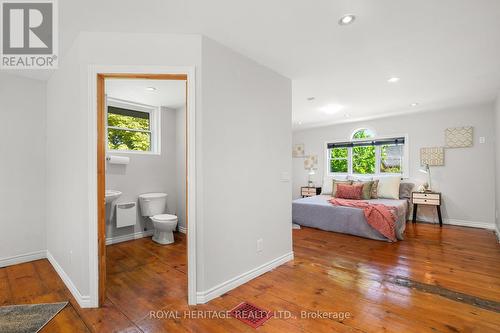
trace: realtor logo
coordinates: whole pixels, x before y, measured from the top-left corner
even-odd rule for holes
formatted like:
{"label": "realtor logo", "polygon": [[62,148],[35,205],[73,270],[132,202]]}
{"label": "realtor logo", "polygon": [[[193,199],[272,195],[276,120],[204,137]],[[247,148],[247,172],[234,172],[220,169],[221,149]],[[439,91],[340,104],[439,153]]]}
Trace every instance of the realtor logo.
{"label": "realtor logo", "polygon": [[55,0],[35,0],[27,1],[5,0],[0,0],[2,22],[0,26],[1,30],[1,60],[0,67],[3,69],[52,69],[57,67],[57,34],[56,5]]}

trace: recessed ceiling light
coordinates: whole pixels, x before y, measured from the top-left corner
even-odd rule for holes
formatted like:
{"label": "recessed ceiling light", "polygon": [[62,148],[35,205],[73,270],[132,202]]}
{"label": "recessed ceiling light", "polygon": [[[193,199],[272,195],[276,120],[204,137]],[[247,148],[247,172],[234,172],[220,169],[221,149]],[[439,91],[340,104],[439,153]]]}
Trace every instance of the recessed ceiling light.
{"label": "recessed ceiling light", "polygon": [[355,18],[356,18],[355,15],[352,14],[348,14],[341,17],[338,22],[339,25],[348,25],[354,22]]}
{"label": "recessed ceiling light", "polygon": [[388,79],[387,82],[391,83],[395,83],[399,81],[401,79],[398,77],[392,77]]}
{"label": "recessed ceiling light", "polygon": [[333,114],[343,109],[343,106],[339,104],[329,104],[319,108],[319,112],[320,111],[327,114]]}
{"label": "recessed ceiling light", "polygon": [[315,97],[308,97],[307,99],[308,101],[312,101],[315,100]]}
{"label": "recessed ceiling light", "polygon": [[419,103],[411,103],[410,105],[411,107],[415,107],[419,105]]}
{"label": "recessed ceiling light", "polygon": [[299,120],[298,125],[302,125],[302,122],[300,121]]}
{"label": "recessed ceiling light", "polygon": [[155,87],[147,87],[146,90],[152,92],[157,90],[157,88]]}

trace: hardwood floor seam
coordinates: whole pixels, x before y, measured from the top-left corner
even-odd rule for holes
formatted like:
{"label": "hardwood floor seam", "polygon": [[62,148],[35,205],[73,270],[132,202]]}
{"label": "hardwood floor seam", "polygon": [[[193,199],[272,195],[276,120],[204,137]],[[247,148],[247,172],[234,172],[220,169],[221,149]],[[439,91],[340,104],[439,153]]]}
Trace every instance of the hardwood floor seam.
{"label": "hardwood floor seam", "polygon": [[111,299],[107,298],[109,302],[113,304],[123,316],[127,318],[130,322],[134,324],[134,325],[140,332],[144,333],[144,331],[133,321],[124,313],[123,312],[123,311],[116,306]]}
{"label": "hardwood floor seam", "polygon": [[498,313],[500,313],[500,302],[498,302],[455,291],[436,285],[428,284],[413,280],[400,276],[390,276],[385,281],[392,283],[396,285],[414,289],[423,292],[443,297],[456,302],[460,302],[480,308]]}

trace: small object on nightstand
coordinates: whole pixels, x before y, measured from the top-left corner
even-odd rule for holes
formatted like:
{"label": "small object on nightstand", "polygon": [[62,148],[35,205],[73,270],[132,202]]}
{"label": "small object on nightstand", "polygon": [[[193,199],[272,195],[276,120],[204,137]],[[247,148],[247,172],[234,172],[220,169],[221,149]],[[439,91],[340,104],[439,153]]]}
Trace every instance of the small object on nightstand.
{"label": "small object on nightstand", "polygon": [[428,180],[428,182],[423,185],[425,191],[432,191],[431,178],[431,172],[429,164],[425,164],[425,169],[420,169],[419,171],[423,173],[427,174]]}
{"label": "small object on nightstand", "polygon": [[441,198],[441,193],[435,192],[427,191],[425,192],[412,192],[413,214],[413,223],[416,223],[417,209],[419,205],[425,205],[436,206],[440,226],[442,226],[442,218],[440,206],[442,201]]}
{"label": "small object on nightstand", "polygon": [[311,187],[307,186],[305,187],[301,187],[301,195],[304,199],[304,197],[309,197],[313,196],[318,195],[321,193],[321,187]]}
{"label": "small object on nightstand", "polygon": [[314,184],[312,180],[311,181],[311,176],[315,175],[315,173],[314,168],[310,168],[309,172],[308,173],[308,186],[309,188],[314,187]]}

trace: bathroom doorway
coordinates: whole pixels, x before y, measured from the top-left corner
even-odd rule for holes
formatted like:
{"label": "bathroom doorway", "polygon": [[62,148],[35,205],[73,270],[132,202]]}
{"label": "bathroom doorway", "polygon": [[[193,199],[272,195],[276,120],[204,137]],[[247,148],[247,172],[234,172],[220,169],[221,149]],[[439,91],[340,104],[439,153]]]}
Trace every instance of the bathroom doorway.
{"label": "bathroom doorway", "polygon": [[[141,274],[148,274],[152,277],[158,277],[163,273],[170,278],[163,282],[177,286],[177,290],[172,290],[172,295],[189,299],[189,304],[195,303],[194,241],[190,242],[188,238],[193,239],[188,231],[188,212],[194,211],[194,198],[189,200],[194,183],[187,180],[194,177],[194,109],[188,109],[188,95],[190,86],[189,74],[97,74],[97,137],[98,279],[98,294],[99,306],[106,304],[109,293],[119,294],[124,281],[136,276],[143,282]],[[128,299],[123,301],[134,304],[132,288],[125,286]],[[152,282],[146,286],[153,295],[157,293],[151,287],[163,288],[162,284]],[[115,277],[128,270],[129,276]],[[112,303],[119,303],[115,296]],[[113,264],[114,258],[121,263]],[[130,308],[136,310],[137,306]]]}

